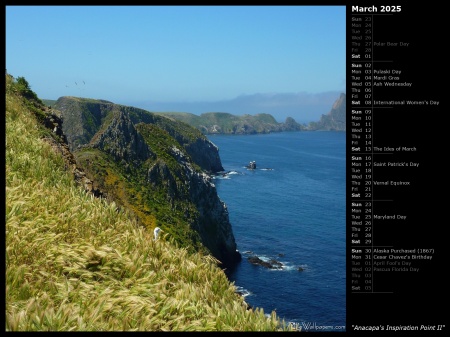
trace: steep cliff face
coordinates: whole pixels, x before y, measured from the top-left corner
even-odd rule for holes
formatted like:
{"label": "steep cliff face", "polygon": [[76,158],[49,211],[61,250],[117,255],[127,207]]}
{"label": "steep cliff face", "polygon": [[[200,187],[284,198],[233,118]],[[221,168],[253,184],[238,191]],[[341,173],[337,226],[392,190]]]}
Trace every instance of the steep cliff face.
{"label": "steep cliff face", "polygon": [[[62,114],[63,127],[68,133],[67,138],[73,140],[74,153],[78,165],[84,168],[89,178],[96,182],[96,188],[101,190],[120,205],[131,210],[141,222],[145,226],[150,230],[157,226],[161,227],[178,241],[180,245],[209,252],[226,266],[233,264],[240,260],[240,255],[236,250],[236,245],[226,206],[220,199],[208,173],[223,170],[216,146],[210,142],[198,131],[183,123],[174,121],[137,109],[102,101],[96,105],[94,100],[87,100],[87,104],[83,106],[83,99],[62,98],[57,105]],[[78,125],[63,126],[68,121]]]}
{"label": "steep cliff face", "polygon": [[320,120],[317,122],[310,122],[308,129],[311,130],[322,130],[331,131],[329,130],[338,131],[346,131],[346,96],[343,92],[338,99],[334,103],[330,111],[327,115],[322,115]]}
{"label": "steep cliff face", "polygon": [[[183,199],[186,198],[192,200],[198,213],[198,219],[192,223],[192,227],[199,233],[202,242],[214,256],[218,258],[224,265],[230,265],[240,261],[241,257],[237,250],[237,248],[229,219],[228,211],[225,203],[218,198],[216,187],[212,182],[211,177],[203,172],[196,170],[189,156],[174,145],[169,152],[175,159],[182,169],[181,171],[171,170],[166,162],[160,160],[151,165],[148,171],[148,182],[155,187],[159,184],[165,183],[167,187],[167,196],[169,200]],[[146,126],[140,126],[142,129]]]}
{"label": "steep cliff face", "polygon": [[219,150],[217,146],[211,142],[204,138],[198,138],[192,143],[186,144],[185,147],[186,150],[197,164],[208,172],[212,172],[213,173],[217,172],[224,171],[219,155]]}
{"label": "steep cliff face", "polygon": [[102,100],[81,99],[76,97],[60,97],[54,105],[54,108],[60,111],[64,111],[64,121],[62,129],[67,138],[68,143],[70,150],[74,150],[80,145],[87,144],[99,129],[105,119],[110,113],[113,107],[113,103],[108,101]]}
{"label": "steep cliff face", "polygon": [[95,148],[98,148],[104,152],[110,154],[115,160],[120,162],[124,165],[128,165],[133,164],[138,166],[154,155],[145,142],[143,138],[137,131],[127,114],[121,111],[115,111],[111,122],[104,131],[97,132],[91,140],[90,145]]}
{"label": "steep cliff face", "polygon": [[200,166],[205,171],[213,173],[224,170],[221,161],[218,148],[199,131],[187,124],[167,118],[138,109],[133,109],[132,113],[130,114],[132,119],[135,123],[143,122],[149,124],[153,124],[164,130],[180,144],[188,153],[196,164]]}
{"label": "steep cliff face", "polygon": [[220,260],[226,265],[230,265],[240,260],[241,256],[237,251],[235,240],[229,220],[228,210],[225,203],[216,197],[217,193],[215,185],[211,182],[211,178],[204,174],[197,172],[192,172],[190,183],[190,196],[195,202],[200,214],[200,223],[209,225],[199,227],[199,232],[203,242],[211,251],[216,256],[220,256]]}

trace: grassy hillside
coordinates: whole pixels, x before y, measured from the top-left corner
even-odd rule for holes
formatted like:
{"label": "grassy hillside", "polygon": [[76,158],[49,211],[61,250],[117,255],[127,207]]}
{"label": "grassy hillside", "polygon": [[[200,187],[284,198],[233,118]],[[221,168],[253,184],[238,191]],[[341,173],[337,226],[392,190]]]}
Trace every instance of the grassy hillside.
{"label": "grassy hillside", "polygon": [[168,234],[154,243],[148,231],[134,222],[125,209],[120,209],[114,204],[85,193],[74,181],[71,173],[66,170],[62,157],[54,152],[47,139],[55,136],[38,121],[46,112],[40,101],[26,95],[29,88],[22,86],[11,76],[6,75],[6,250],[5,258],[6,274],[6,331],[158,331],[162,330],[173,331],[270,331],[288,329],[272,312],[268,318],[261,309],[248,310],[242,298],[236,295],[234,286],[210,256],[179,249]]}

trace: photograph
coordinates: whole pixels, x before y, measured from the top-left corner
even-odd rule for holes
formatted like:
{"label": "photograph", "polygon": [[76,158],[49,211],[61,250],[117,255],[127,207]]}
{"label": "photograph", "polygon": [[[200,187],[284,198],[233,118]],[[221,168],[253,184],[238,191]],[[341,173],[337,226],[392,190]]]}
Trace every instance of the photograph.
{"label": "photograph", "polygon": [[444,332],[446,323],[442,311],[431,308],[437,297],[444,297],[443,258],[443,200],[432,198],[442,191],[430,180],[446,168],[434,165],[444,131],[430,126],[425,116],[442,115],[443,98],[438,71],[429,68],[443,53],[434,34],[443,24],[438,19],[417,26],[418,4],[322,2],[279,5],[32,5],[5,4],[5,331],[112,331],[185,332],[256,331],[358,334],[368,332]]}

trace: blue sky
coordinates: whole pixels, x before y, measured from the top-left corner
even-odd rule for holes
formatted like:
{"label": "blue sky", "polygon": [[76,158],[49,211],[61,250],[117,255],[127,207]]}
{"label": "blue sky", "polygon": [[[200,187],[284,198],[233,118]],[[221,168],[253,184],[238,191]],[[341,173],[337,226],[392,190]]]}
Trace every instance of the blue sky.
{"label": "blue sky", "polygon": [[345,92],[345,6],[74,6],[6,6],[6,70],[15,77],[24,76],[40,98],[53,99],[67,95],[109,100],[121,104],[146,101],[171,102],[209,102],[234,99],[239,96],[259,94]]}

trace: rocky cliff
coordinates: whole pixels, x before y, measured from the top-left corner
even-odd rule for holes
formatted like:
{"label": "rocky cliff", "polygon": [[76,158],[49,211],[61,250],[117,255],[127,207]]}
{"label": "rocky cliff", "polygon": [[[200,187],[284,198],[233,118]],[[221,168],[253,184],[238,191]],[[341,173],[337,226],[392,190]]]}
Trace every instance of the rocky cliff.
{"label": "rocky cliff", "polygon": [[62,128],[65,133],[78,165],[84,169],[88,178],[94,182],[94,188],[102,191],[102,194],[128,209],[150,230],[157,226],[176,239],[179,244],[193,250],[211,253],[226,266],[231,265],[240,260],[228,215],[226,205],[220,199],[208,173],[223,170],[216,146],[209,141],[197,130],[183,123],[167,119],[136,108],[117,105],[111,102],[70,97],[61,97],[53,107],[60,111],[62,116]]}
{"label": "rocky cliff", "polygon": [[114,115],[111,121],[104,131],[94,134],[90,142],[91,146],[99,149],[113,157],[116,161],[120,162],[123,166],[133,165],[137,166],[143,163],[148,159],[154,156],[154,154],[145,142],[142,136],[138,132],[131,121],[128,115],[122,111],[118,110],[113,112]]}
{"label": "rocky cliff", "polygon": [[321,116],[321,119],[317,122],[311,122],[308,126],[308,130],[342,131],[346,131],[346,96],[343,92],[338,99],[334,103],[329,113]]}
{"label": "rocky cliff", "polygon": [[[231,226],[229,225],[229,217],[227,207],[217,196],[217,190],[209,175],[195,169],[191,160],[180,148],[173,146],[170,150],[170,154],[174,157],[182,169],[177,175],[174,175],[168,164],[163,160],[157,161],[148,169],[148,182],[154,186],[158,184],[166,183],[168,187],[167,192],[171,199],[188,199],[192,200],[198,213],[198,221],[193,223],[193,228],[199,233],[202,243],[217,257],[225,264],[229,265],[234,260],[241,258],[238,254],[229,256],[230,251],[235,252],[237,248]],[[139,127],[144,130],[145,126],[142,125]]]}
{"label": "rocky cliff", "polygon": [[199,131],[189,126],[178,122],[149,112],[138,108],[120,105],[104,100],[95,100],[91,99],[65,96],[67,97],[60,97],[53,105],[54,108],[64,112],[64,117],[63,130],[67,137],[68,143],[71,150],[77,149],[80,145],[84,145],[88,143],[100,129],[107,126],[113,117],[112,111],[122,111],[126,113],[133,124],[137,124],[141,122],[156,125],[166,131],[181,144],[197,164],[203,169],[211,173],[223,171],[223,169],[217,147],[212,143]]}

